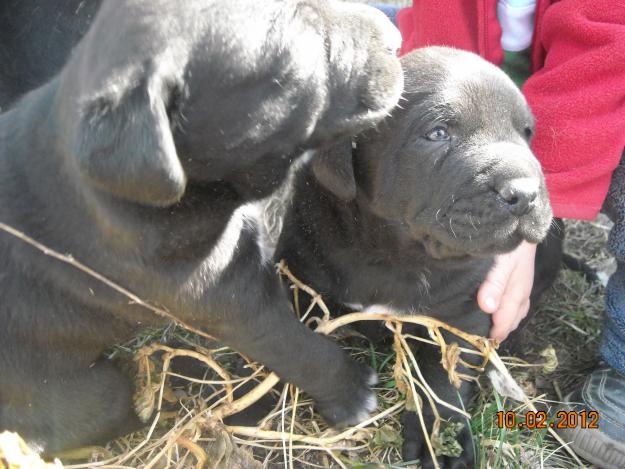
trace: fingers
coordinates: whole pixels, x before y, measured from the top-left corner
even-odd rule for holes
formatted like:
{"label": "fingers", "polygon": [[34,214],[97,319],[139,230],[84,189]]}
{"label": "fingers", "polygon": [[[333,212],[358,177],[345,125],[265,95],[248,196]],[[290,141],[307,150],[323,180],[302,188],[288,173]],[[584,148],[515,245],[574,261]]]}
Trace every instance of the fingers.
{"label": "fingers", "polygon": [[520,323],[527,315],[530,305],[529,299],[523,300],[519,303],[518,300],[509,300],[504,298],[500,309],[494,313],[492,318],[493,324],[490,331],[490,337],[496,339],[501,342],[506,339],[511,332],[517,328]]}
{"label": "fingers", "polygon": [[526,242],[522,242],[515,250],[508,254],[497,256],[493,267],[478,291],[477,301],[482,310],[493,315],[492,319],[493,323],[490,334],[491,337],[502,341],[514,330],[527,315],[530,305],[529,299],[533,283],[535,251],[537,245]]}
{"label": "fingers", "polygon": [[485,280],[479,288],[477,298],[478,304],[483,311],[487,313],[493,314],[499,309],[503,295],[505,293],[514,264],[511,260],[511,254],[504,254],[497,257],[494,265],[488,274]]}

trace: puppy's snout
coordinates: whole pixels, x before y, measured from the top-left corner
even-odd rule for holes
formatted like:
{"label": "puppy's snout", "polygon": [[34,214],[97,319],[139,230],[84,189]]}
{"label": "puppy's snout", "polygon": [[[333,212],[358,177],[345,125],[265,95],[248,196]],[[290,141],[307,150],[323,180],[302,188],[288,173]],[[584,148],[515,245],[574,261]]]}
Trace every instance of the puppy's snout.
{"label": "puppy's snout", "polygon": [[532,178],[517,178],[505,180],[495,188],[500,199],[505,203],[507,208],[516,216],[522,216],[529,212],[532,202],[537,198],[539,191],[539,183],[538,179]]}
{"label": "puppy's snout", "polygon": [[378,9],[368,5],[348,3],[342,5],[348,11],[352,13],[357,13],[361,15],[364,21],[360,29],[361,34],[363,29],[368,29],[372,36],[376,37],[383,49],[393,55],[397,55],[402,43],[402,37],[397,27],[391,22],[387,16]]}
{"label": "puppy's snout", "polygon": [[382,26],[383,30],[383,40],[386,51],[391,54],[395,56],[398,54],[401,47],[402,42],[402,38],[401,34],[397,28],[390,21],[386,21]]}
{"label": "puppy's snout", "polygon": [[386,15],[377,9],[367,5],[349,3],[345,2],[336,6],[343,9],[348,18],[345,23],[347,28],[354,28],[354,37],[358,38],[355,44],[355,56],[356,62],[361,60],[357,74],[350,72],[346,78],[351,81],[352,90],[357,90],[360,112],[380,114],[382,118],[396,105],[403,89],[403,74],[397,54],[401,46],[402,38],[399,31]]}

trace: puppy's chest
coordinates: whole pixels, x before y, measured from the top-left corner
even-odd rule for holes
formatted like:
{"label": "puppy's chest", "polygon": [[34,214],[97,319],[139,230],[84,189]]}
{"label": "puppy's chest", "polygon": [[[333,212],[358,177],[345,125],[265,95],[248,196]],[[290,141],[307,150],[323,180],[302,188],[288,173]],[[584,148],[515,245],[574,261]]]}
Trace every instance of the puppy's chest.
{"label": "puppy's chest", "polygon": [[341,302],[350,309],[376,313],[409,314],[429,314],[435,311],[444,311],[449,314],[454,314],[474,300],[476,291],[485,273],[484,265],[478,264],[469,268],[455,269],[439,269],[422,266],[388,265],[383,268],[379,266],[371,266],[353,271],[341,295]]}

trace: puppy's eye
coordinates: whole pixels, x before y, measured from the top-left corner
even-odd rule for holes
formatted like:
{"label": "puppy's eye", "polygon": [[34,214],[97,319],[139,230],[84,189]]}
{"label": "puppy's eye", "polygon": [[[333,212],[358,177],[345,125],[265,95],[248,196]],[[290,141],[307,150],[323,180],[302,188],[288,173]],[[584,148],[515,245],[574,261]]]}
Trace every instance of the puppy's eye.
{"label": "puppy's eye", "polygon": [[433,128],[430,132],[427,133],[426,138],[431,141],[445,141],[450,139],[450,136],[446,128],[441,126],[438,126]]}
{"label": "puppy's eye", "polygon": [[533,131],[531,127],[527,126],[524,129],[524,134],[527,139],[529,139],[532,137],[533,133]]}

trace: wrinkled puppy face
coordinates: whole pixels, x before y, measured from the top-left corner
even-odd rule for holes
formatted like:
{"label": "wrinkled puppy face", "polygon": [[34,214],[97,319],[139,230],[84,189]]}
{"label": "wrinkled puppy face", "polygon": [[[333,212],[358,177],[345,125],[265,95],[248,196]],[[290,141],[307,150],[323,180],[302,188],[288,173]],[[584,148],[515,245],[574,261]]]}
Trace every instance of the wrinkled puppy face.
{"label": "wrinkled puppy face", "polygon": [[468,255],[487,255],[512,250],[522,239],[537,243],[546,235],[552,216],[541,168],[529,146],[534,127],[533,119],[525,100],[515,86],[500,70],[473,54],[446,48],[427,48],[402,57],[406,80],[404,97],[398,110],[380,128],[379,133],[368,132],[359,140],[356,152],[357,177],[374,212],[381,217],[398,222],[404,235],[423,243],[428,253],[435,258],[457,257]]}
{"label": "wrinkled puppy face", "polygon": [[336,136],[354,134],[380,121],[395,105],[402,90],[402,72],[396,52],[401,40],[398,31],[382,13],[370,7],[319,0],[266,0],[257,3],[244,0],[187,0],[184,8],[168,0],[135,1],[105,3],[63,72],[58,96],[61,126],[78,171],[94,186],[127,200],[153,206],[168,206],[182,198],[188,181],[206,182],[227,179],[234,173],[259,197],[281,182],[291,156]]}

